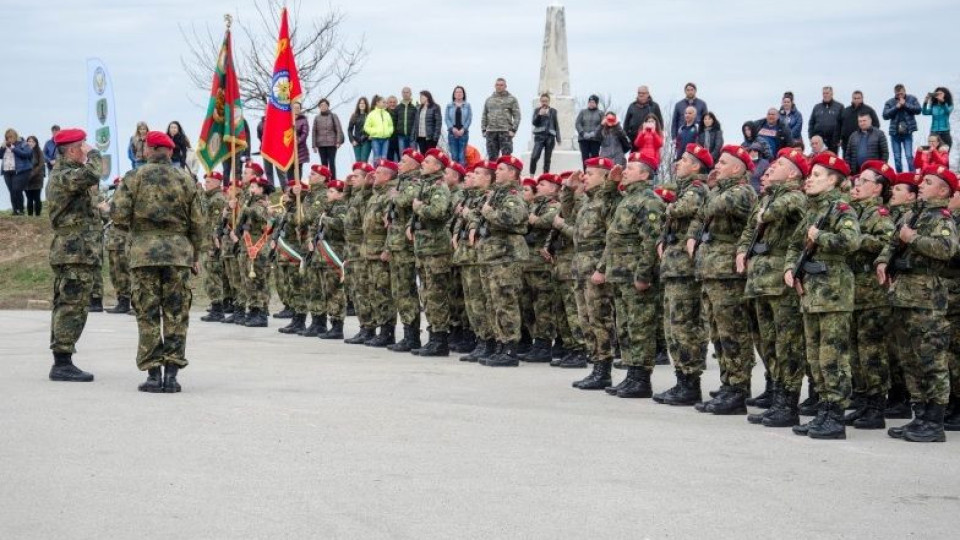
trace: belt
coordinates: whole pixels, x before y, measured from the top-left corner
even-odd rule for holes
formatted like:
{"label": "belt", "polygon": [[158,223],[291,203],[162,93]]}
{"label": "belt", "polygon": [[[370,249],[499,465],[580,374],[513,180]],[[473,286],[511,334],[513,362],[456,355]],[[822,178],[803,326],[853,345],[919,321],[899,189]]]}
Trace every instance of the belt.
{"label": "belt", "polygon": [[708,232],[709,236],[709,240],[703,243],[709,243],[714,241],[718,241],[726,243],[734,243],[739,241],[739,237],[733,235],[720,233],[712,233]]}
{"label": "belt", "polygon": [[588,245],[576,245],[575,253],[587,253],[592,252],[599,251],[604,249],[604,244],[592,244]]}
{"label": "belt", "polygon": [[826,255],[815,254],[812,258],[817,261],[822,262],[848,262],[848,258],[842,255],[836,255],[824,254]]}
{"label": "belt", "polygon": [[68,233],[85,231],[90,230],[90,226],[86,225],[74,225],[70,226],[55,227],[54,230],[57,234],[64,234]]}

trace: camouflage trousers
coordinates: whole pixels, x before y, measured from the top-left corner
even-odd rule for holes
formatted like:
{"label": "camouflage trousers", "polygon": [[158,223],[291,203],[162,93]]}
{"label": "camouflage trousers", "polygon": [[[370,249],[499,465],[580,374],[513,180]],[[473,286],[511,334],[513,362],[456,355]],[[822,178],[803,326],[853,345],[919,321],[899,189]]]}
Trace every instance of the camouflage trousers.
{"label": "camouflage trousers", "polygon": [[451,328],[461,328],[465,329],[470,327],[466,313],[465,300],[462,282],[462,274],[461,265],[451,266],[451,289],[449,302],[450,316],[450,324]]}
{"label": "camouflage trousers", "polygon": [[[277,274],[278,296],[280,296],[280,284],[282,283],[288,300],[283,304],[289,306],[294,313],[305,314],[308,312],[308,299],[309,295],[306,285],[306,276],[300,273],[298,264],[281,262],[277,266]],[[282,295],[280,300],[283,301]]]}
{"label": "camouflage trousers", "polygon": [[881,307],[853,311],[851,359],[852,389],[853,393],[868,396],[885,396],[890,387],[887,346],[885,338],[890,329],[889,325],[891,312],[890,307]]}
{"label": "camouflage trousers", "polygon": [[502,155],[511,155],[513,152],[513,140],[508,131],[487,131],[485,137],[486,137],[487,159],[495,161]]}
{"label": "camouflage trousers", "polygon": [[372,328],[370,305],[368,299],[370,289],[367,286],[367,267],[366,260],[359,256],[359,248],[349,243],[347,249],[348,257],[345,264],[345,271],[347,290],[352,297],[357,318],[361,328]]}
{"label": "camouflage trousers", "polygon": [[464,294],[465,310],[470,326],[478,338],[482,340],[494,339],[494,333],[491,325],[489,305],[484,291],[482,275],[482,267],[477,265],[466,265],[461,267],[461,277]]}
{"label": "camouflage trousers", "polygon": [[158,266],[156,267],[141,267],[132,269],[132,299],[136,312],[139,334],[137,357],[137,367],[142,371],[168,364],[173,364],[183,367],[189,365],[185,355],[186,341],[189,322],[189,314],[192,301],[191,276],[190,267]]}
{"label": "camouflage trousers", "polygon": [[124,250],[108,250],[108,259],[110,279],[117,296],[129,298],[131,290],[130,273],[128,259]]}
{"label": "camouflage trousers", "polygon": [[50,348],[54,353],[65,353],[72,354],[76,352],[75,345],[81,335],[86,323],[93,284],[98,267],[91,265],[57,265],[52,267],[54,274]]}
{"label": "camouflage trousers", "polygon": [[666,333],[664,313],[664,288],[661,283],[657,288],[656,313],[656,319],[655,323],[656,327],[656,349],[658,353],[668,350],[666,342]]}
{"label": "camouflage trousers", "polygon": [[102,259],[97,262],[95,272],[93,276],[93,285],[90,296],[92,298],[103,298],[103,284],[104,286],[102,271],[103,273],[102,264]]}
{"label": "camouflage trousers", "polygon": [[632,282],[610,284],[613,294],[616,316],[617,336],[624,365],[644,368],[649,371],[655,367],[657,348],[658,319],[659,287],[654,283],[645,291],[638,291]]}
{"label": "camouflage trousers", "polygon": [[534,339],[552,341],[556,335],[556,326],[555,322],[556,286],[550,268],[541,270],[527,270],[522,273],[523,287],[521,298],[521,312],[524,326]]}
{"label": "camouflage trousers", "polygon": [[692,278],[668,278],[663,280],[663,316],[667,347],[674,364],[674,370],[689,375],[699,375],[705,370],[706,364],[707,333],[705,328],[701,311],[701,284]]}
{"label": "camouflage trousers", "polygon": [[240,258],[236,257],[221,258],[224,270],[224,275],[228,284],[228,288],[233,291],[233,299],[236,306],[245,307],[248,302],[244,280],[241,273],[241,267]]}
{"label": "camouflage trousers", "polygon": [[400,320],[403,325],[415,325],[419,328],[420,312],[420,300],[417,282],[417,262],[412,254],[405,252],[391,253],[391,259],[389,264],[390,274],[390,290],[399,315]]}
{"label": "camouflage trousers", "polygon": [[259,252],[256,258],[251,261],[245,250],[239,259],[241,267],[241,273],[244,285],[246,304],[248,308],[257,308],[267,310],[271,296],[270,279],[272,270],[266,249]]}
{"label": "camouflage trousers", "polygon": [[576,281],[570,280],[558,281],[554,302],[557,324],[557,334],[561,338],[566,349],[584,352],[586,347],[577,309],[575,289]]}
{"label": "camouflage trousers", "polygon": [[433,332],[449,332],[450,326],[450,308],[449,303],[451,290],[450,255],[417,257],[417,267],[422,285],[422,289],[425,317]]}
{"label": "camouflage trousers", "polygon": [[490,316],[493,336],[499,343],[515,343],[520,340],[522,322],[520,312],[519,299],[522,282],[522,268],[521,263],[512,262],[508,263],[488,264],[482,266],[481,276]]}
{"label": "camouflage trousers", "polygon": [[324,293],[322,297],[323,301],[319,310],[310,312],[314,313],[325,314],[331,319],[334,320],[344,321],[346,314],[346,304],[345,281],[341,279],[340,274],[328,264],[324,264],[321,271],[319,272]]}
{"label": "camouflage trousers", "polygon": [[757,322],[757,349],[766,366],[773,381],[780,384],[790,393],[800,393],[804,374],[806,351],[798,296],[789,291],[781,296],[764,296],[756,298],[752,301]]}
{"label": "camouflage trousers", "polygon": [[230,297],[226,294],[225,287],[226,276],[223,261],[218,257],[214,257],[210,252],[204,252],[202,261],[204,290],[211,302],[219,303]]}
{"label": "camouflage trousers", "polygon": [[597,285],[588,280],[577,282],[575,294],[580,323],[584,336],[587,353],[591,360],[597,363],[613,362],[613,343],[615,328],[615,319],[613,297],[610,285],[606,284]]}
{"label": "camouflage trousers", "polygon": [[322,260],[318,260],[319,254],[315,256],[309,265],[303,268],[301,274],[304,290],[305,304],[306,302],[305,311],[314,314],[323,314],[326,307],[326,289],[324,288],[323,273],[326,266],[326,262]]}
{"label": "camouflage trousers", "polygon": [[825,313],[803,313],[803,322],[806,347],[806,357],[810,370],[811,379],[819,394],[821,400],[846,406],[852,390],[850,361],[852,356],[851,329],[853,316],[852,312],[829,312]]}
{"label": "camouflage trousers", "polygon": [[743,297],[745,281],[741,279],[707,279],[702,281],[702,304],[710,326],[711,338],[715,338],[720,343],[718,361],[720,365],[722,383],[749,392],[752,369],[755,364],[755,357],[751,335],[749,306]]}
{"label": "camouflage trousers", "polygon": [[270,266],[273,280],[273,287],[277,294],[278,298],[283,305],[293,308],[292,304],[293,300],[291,296],[292,287],[290,285],[290,280],[287,275],[284,267],[288,265],[274,264]]}
{"label": "camouflage trousers", "polygon": [[950,328],[944,311],[903,308],[893,308],[893,320],[897,322],[893,329],[904,371],[906,386],[913,402],[947,405],[950,393],[950,380],[948,356],[950,355]]}
{"label": "camouflage trousers", "polygon": [[391,293],[391,276],[389,263],[376,259],[366,259],[365,264],[365,271],[366,279],[364,285],[365,289],[363,295],[369,309],[370,317],[369,323],[371,327],[376,327],[396,324],[396,308]]}

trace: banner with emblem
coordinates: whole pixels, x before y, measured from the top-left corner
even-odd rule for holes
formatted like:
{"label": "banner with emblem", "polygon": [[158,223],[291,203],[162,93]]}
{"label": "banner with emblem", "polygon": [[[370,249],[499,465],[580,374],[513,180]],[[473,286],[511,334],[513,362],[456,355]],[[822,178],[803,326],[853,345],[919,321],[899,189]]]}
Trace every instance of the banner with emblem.
{"label": "banner with emblem", "polygon": [[231,152],[238,154],[245,150],[249,144],[243,124],[242,101],[232,56],[231,34],[228,20],[228,25],[222,46],[219,53],[210,93],[207,114],[202,126],[197,146],[197,157],[207,172],[211,172],[222,162],[231,156]]}
{"label": "banner with emblem", "polygon": [[121,159],[116,120],[116,113],[113,86],[111,78],[103,61],[97,58],[87,58],[88,113],[87,126],[88,142],[101,153],[102,161],[102,167],[101,184],[119,176]]}
{"label": "banner with emblem", "polygon": [[302,92],[289,33],[287,9],[282,9],[275,64],[270,85],[270,92],[267,98],[261,152],[263,158],[271,162],[280,169],[287,170],[291,167],[295,159],[296,147],[292,109],[292,103],[302,96]]}

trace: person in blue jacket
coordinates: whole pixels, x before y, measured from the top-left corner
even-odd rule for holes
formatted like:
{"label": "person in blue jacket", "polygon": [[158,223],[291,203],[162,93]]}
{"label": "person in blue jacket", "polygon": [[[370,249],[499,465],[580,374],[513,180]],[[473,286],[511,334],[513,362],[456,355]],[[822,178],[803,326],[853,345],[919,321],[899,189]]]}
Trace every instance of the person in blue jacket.
{"label": "person in blue jacket", "polygon": [[446,105],[444,122],[448,129],[448,144],[451,157],[460,164],[466,166],[465,153],[469,138],[469,131],[472,121],[472,109],[466,98],[465,88],[457,85],[452,92],[452,101]]}
{"label": "person in blue jacket", "polygon": [[14,129],[7,129],[4,136],[4,143],[0,150],[0,169],[11,197],[13,215],[23,215],[25,192],[33,166],[33,151]]}
{"label": "person in blue jacket", "polygon": [[945,87],[939,87],[926,96],[922,108],[922,114],[932,116],[931,135],[938,135],[942,143],[952,148],[952,137],[950,131],[950,124],[949,119],[953,110],[952,93]]}

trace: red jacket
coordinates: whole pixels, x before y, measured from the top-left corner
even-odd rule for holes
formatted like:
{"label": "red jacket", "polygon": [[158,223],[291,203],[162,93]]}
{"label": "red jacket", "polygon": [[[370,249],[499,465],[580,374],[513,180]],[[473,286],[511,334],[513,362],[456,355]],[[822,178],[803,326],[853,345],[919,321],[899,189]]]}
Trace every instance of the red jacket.
{"label": "red jacket", "polygon": [[927,165],[948,166],[948,153],[937,150],[928,150],[926,151],[919,147],[915,152],[914,165],[917,170],[920,170]]}
{"label": "red jacket", "polygon": [[664,142],[663,135],[653,130],[642,129],[638,134],[634,142],[634,148],[642,155],[654,159],[658,164],[660,159],[660,152]]}

